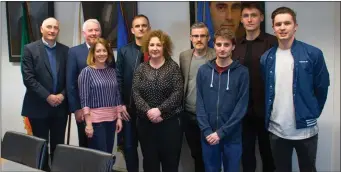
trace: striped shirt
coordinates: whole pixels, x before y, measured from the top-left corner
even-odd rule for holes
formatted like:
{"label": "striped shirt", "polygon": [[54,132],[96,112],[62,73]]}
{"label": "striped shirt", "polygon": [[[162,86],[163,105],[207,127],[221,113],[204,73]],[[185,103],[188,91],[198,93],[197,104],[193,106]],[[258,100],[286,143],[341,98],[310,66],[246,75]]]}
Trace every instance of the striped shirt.
{"label": "striped shirt", "polygon": [[116,77],[116,73],[114,68],[109,67],[102,69],[96,69],[88,66],[82,70],[78,78],[78,82],[80,99],[81,106],[85,114],[91,113],[92,118],[92,122],[111,121],[116,120],[117,116],[120,111],[121,99],[117,81]]}

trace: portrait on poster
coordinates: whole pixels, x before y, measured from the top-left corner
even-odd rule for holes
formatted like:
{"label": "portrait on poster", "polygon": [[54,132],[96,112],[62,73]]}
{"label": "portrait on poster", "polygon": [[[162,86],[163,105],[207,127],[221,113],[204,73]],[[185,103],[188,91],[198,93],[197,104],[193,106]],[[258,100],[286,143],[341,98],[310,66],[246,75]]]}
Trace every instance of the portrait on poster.
{"label": "portrait on poster", "polygon": [[[203,3],[203,6],[198,5],[199,2],[190,2],[190,21],[191,25],[196,22],[198,22],[198,16],[203,16],[203,22],[213,24],[210,26],[208,26],[211,32],[213,33],[220,28],[226,28],[231,29],[235,34],[237,38],[245,34],[245,30],[242,25],[240,21],[241,21],[241,9],[243,1],[212,1]],[[265,22],[261,22],[261,30],[265,32]],[[265,2],[257,1],[258,4],[259,2],[263,10],[265,6]],[[209,17],[210,22],[204,21],[208,19],[207,17]]]}

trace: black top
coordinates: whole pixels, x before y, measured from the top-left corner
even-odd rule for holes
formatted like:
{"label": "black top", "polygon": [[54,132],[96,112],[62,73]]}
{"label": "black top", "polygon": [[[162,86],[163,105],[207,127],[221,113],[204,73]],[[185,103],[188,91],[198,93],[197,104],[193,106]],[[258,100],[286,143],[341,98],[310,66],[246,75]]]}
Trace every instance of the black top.
{"label": "black top", "polygon": [[[134,42],[132,42],[120,48],[117,52],[117,59],[116,66],[117,76],[117,80],[119,85],[122,101],[125,106],[133,112],[135,111],[135,103],[133,102],[132,91],[132,85],[133,75],[139,65],[142,63],[143,59],[143,54],[141,51],[141,47],[139,46]],[[135,114],[131,114],[129,115],[133,115]]]}
{"label": "black top", "polygon": [[247,116],[250,115],[260,117],[265,117],[265,101],[264,103],[265,95],[265,89],[264,82],[261,76],[260,62],[260,58],[262,54],[272,47],[278,43],[276,37],[267,33],[261,32],[259,36],[255,39],[251,41],[246,40],[245,36],[241,38],[237,39],[235,48],[233,52],[233,57],[236,61],[237,58],[243,66],[244,65],[249,69],[250,81],[250,89],[249,96],[250,94]]}
{"label": "black top", "polygon": [[149,62],[145,62],[140,65],[137,69],[134,75],[133,82],[133,95],[137,111],[137,115],[143,118],[147,118],[147,111],[152,108],[158,108],[161,112],[161,117],[165,120],[181,113],[183,109],[182,105],[183,89],[183,81],[180,70],[179,66],[171,59],[167,59],[163,65],[160,68],[156,69],[150,66]]}

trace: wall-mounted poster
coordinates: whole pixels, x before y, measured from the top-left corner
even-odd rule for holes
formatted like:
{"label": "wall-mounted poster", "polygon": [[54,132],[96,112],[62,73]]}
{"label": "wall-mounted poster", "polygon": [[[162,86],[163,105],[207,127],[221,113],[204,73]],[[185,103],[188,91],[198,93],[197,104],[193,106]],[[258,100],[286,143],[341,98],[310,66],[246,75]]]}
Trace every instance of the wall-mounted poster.
{"label": "wall-mounted poster", "polygon": [[[192,1],[190,4],[190,19],[191,25],[196,22],[204,22],[208,26],[211,37],[213,37],[215,31],[222,27],[230,29],[234,31],[237,38],[238,37],[243,36],[245,33],[243,26],[240,21],[241,21],[241,9],[243,1],[200,1],[196,2]],[[265,21],[261,23],[261,30],[265,32]],[[265,2],[257,1],[258,4],[259,2],[261,6],[264,10]]]}
{"label": "wall-mounted poster", "polygon": [[42,23],[46,18],[54,16],[54,2],[44,2],[40,1],[34,2],[24,2],[20,1],[14,2],[6,2],[7,23],[8,35],[9,59],[10,62],[20,62],[21,52],[21,47],[22,25],[23,15],[22,11],[23,3],[26,3],[27,7],[27,17],[29,20],[29,42],[33,42],[41,38],[42,36],[40,31],[40,27]]}

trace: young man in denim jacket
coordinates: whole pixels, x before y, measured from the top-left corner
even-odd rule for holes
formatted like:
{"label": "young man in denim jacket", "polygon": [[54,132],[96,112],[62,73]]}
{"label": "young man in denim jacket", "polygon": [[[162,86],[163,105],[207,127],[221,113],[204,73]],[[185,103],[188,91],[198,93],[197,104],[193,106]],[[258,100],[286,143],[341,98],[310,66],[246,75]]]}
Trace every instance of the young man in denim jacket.
{"label": "young man in denim jacket", "polygon": [[330,84],[328,72],[322,51],[314,46],[304,43],[295,39],[295,33],[297,28],[296,15],[292,9],[285,7],[279,7],[272,14],[272,19],[274,32],[278,40],[278,44],[270,49],[262,55],[261,60],[262,73],[265,81],[266,127],[270,133],[270,143],[277,172],[285,172],[292,171],[292,154],[294,147],[297,152],[300,172],[308,172],[316,171],[315,165],[318,140],[318,132],[317,119],[320,115],[323,109],[327,96],[328,88]]}

